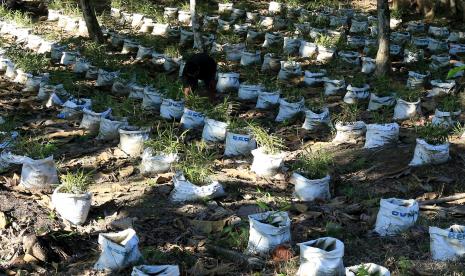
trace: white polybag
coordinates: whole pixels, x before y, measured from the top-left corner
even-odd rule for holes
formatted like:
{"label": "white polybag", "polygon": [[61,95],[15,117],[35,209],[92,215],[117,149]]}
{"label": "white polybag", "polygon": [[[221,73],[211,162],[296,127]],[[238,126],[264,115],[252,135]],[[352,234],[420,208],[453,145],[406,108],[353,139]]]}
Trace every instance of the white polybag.
{"label": "white polybag", "polygon": [[87,130],[92,134],[96,134],[98,131],[100,126],[100,122],[102,118],[106,118],[107,117],[111,114],[111,110],[110,108],[105,111],[101,112],[93,112],[93,111],[86,108],[84,108],[83,111],[83,116],[80,124],[80,128],[83,128]]}
{"label": "white polybag", "polygon": [[198,186],[193,184],[186,180],[183,174],[178,172],[173,178],[174,189],[171,192],[170,197],[171,201],[175,202],[196,201],[208,198],[208,199],[212,199],[226,195],[222,185],[218,182],[214,180],[211,184],[204,186]]}
{"label": "white polybag", "polygon": [[441,164],[446,162],[450,159],[449,150],[449,143],[439,144],[441,145],[436,145],[428,144],[425,140],[418,138],[416,140],[416,145],[413,158],[408,165],[413,166],[418,166],[430,164]]}
{"label": "white polybag", "polygon": [[307,130],[312,130],[323,124],[325,124],[329,125],[330,123],[330,118],[329,109],[326,107],[324,107],[319,114],[309,109],[305,110],[305,120],[302,126],[302,128],[306,129]]}
{"label": "white polybag", "polygon": [[20,156],[9,153],[2,153],[2,159],[8,163],[22,164],[21,177],[20,181],[20,185],[28,189],[37,189],[48,188],[50,185],[58,183],[58,179],[56,165],[52,156],[43,159],[35,160],[31,158],[24,156]]}
{"label": "white polybag", "polygon": [[301,57],[308,58],[312,57],[317,54],[317,45],[314,43],[309,42],[305,41],[301,41],[301,43],[299,49],[299,54]]}
{"label": "white polybag", "polygon": [[383,146],[390,143],[394,143],[398,141],[399,133],[399,125],[396,123],[390,123],[388,124],[368,124],[366,127],[367,131],[366,132],[366,136],[364,148],[374,148]]}
{"label": "white polybag", "polygon": [[240,84],[238,91],[238,98],[241,100],[252,100],[257,99],[258,96],[261,90],[263,89],[262,86],[258,85],[252,85],[244,84]]}
{"label": "white polybag", "polygon": [[434,37],[441,38],[445,38],[449,36],[449,29],[446,27],[442,27],[430,26],[428,30],[428,34],[430,34],[434,36]]}
{"label": "white polybag", "polygon": [[369,97],[370,93],[370,87],[367,83],[362,87],[355,87],[350,84],[347,87],[347,91],[343,99],[344,102],[350,104],[356,103],[359,100],[366,99]]}
{"label": "white polybag", "polygon": [[94,269],[99,270],[103,270],[118,271],[134,264],[140,261],[142,257],[138,247],[139,239],[133,229],[127,229],[123,231],[115,233],[103,233],[99,234],[98,242],[102,251],[97,263],[94,265]]}
{"label": "white polybag", "polygon": [[330,199],[330,189],[329,191],[330,176],[328,175],[323,178],[319,179],[309,179],[298,173],[294,172],[291,176],[289,183],[293,184],[295,185],[294,192],[295,196],[300,200],[309,202],[317,199],[326,200]]}
{"label": "white polybag", "polygon": [[180,122],[183,128],[186,129],[192,129],[202,127],[204,124],[205,116],[203,113],[194,111],[187,108],[184,108],[184,112],[181,118]]}
{"label": "white polybag", "polygon": [[[242,53],[245,49],[245,44],[241,43],[237,44],[226,44],[222,46],[222,48],[226,55],[226,59],[229,61],[239,62],[241,60],[242,54]],[[218,50],[220,49],[215,49]]]}
{"label": "white polybag", "polygon": [[465,254],[465,226],[459,225],[453,225],[445,229],[429,226],[430,242],[430,248],[433,260],[440,261],[455,261],[462,258]]}
{"label": "white polybag", "polygon": [[395,104],[396,102],[396,100],[394,96],[384,96],[380,97],[375,94],[376,93],[371,93],[370,96],[370,98],[367,111],[368,110],[369,111],[379,110],[378,109],[384,106],[391,106]]}
{"label": "white polybag", "polygon": [[344,79],[340,80],[336,80],[324,79],[324,94],[328,96],[338,94],[338,93],[343,91],[346,87],[346,84]]}
{"label": "white polybag", "polygon": [[96,139],[110,141],[108,140],[113,140],[119,138],[119,134],[118,130],[121,128],[129,126],[128,125],[127,118],[115,118],[110,116],[109,118],[101,117],[99,128],[99,133]]}
{"label": "white polybag", "polygon": [[360,63],[360,55],[358,52],[352,51],[340,51],[339,53],[338,51],[338,56],[345,62],[354,65],[359,65]]}
{"label": "white polybag", "polygon": [[344,249],[344,244],[338,239],[330,237],[324,237],[318,239],[298,244],[300,248],[300,265],[296,276],[345,276],[345,268],[343,263]]}
{"label": "white polybag", "polygon": [[390,271],[386,268],[382,266],[372,263],[367,263],[363,264],[349,267],[346,268],[346,276],[356,276],[360,275],[359,273],[360,269],[363,269],[363,271],[367,271],[369,274],[367,275],[386,276],[391,276]]}
{"label": "white polybag", "polygon": [[361,58],[362,62],[362,68],[361,72],[366,74],[370,74],[374,72],[376,68],[376,63],[375,59],[368,57],[363,57]]}
{"label": "white polybag", "polygon": [[77,52],[75,52],[63,51],[62,54],[61,61],[60,59],[60,64],[65,65],[71,65],[75,63],[77,56]]}
{"label": "white polybag", "polygon": [[258,96],[256,106],[257,109],[267,109],[277,104],[278,104],[280,96],[280,91],[278,91],[268,92],[263,90],[258,92]]}
{"label": "white polybag", "polygon": [[85,222],[89,212],[91,205],[91,200],[92,196],[91,193],[85,193],[79,194],[59,192],[63,187],[63,185],[59,185],[54,191],[51,197],[51,201],[54,208],[61,217],[66,220],[75,225],[80,225]]}
{"label": "white polybag", "polygon": [[241,55],[240,64],[240,65],[244,66],[248,66],[257,64],[261,64],[261,55],[259,50],[258,50],[254,52],[243,51]]}
{"label": "white polybag", "polygon": [[209,118],[205,118],[205,124],[203,128],[202,134],[202,138],[204,141],[213,142],[217,142],[224,141],[226,136],[227,127],[227,123],[215,120]]}
{"label": "white polybag", "polygon": [[98,75],[95,86],[98,87],[107,86],[111,86],[115,80],[119,75],[119,71],[113,72],[108,72],[102,69],[98,69]]}
{"label": "white polybag", "polygon": [[149,134],[150,130],[146,128],[141,128],[126,127],[118,129],[120,135],[120,139],[119,148],[128,155],[132,157],[137,157],[141,154],[143,150],[144,142],[149,139]]}
{"label": "white polybag", "polygon": [[301,112],[304,106],[304,99],[303,97],[297,102],[291,102],[285,101],[287,100],[283,98],[279,99],[279,111],[276,118],[275,119],[276,122],[281,122],[285,120],[290,119],[296,115]]}
{"label": "white polybag", "polygon": [[274,154],[269,154],[265,152],[263,148],[258,148],[251,151],[253,158],[253,162],[251,168],[252,171],[256,173],[256,175],[264,177],[269,177],[273,176],[277,174],[279,169],[282,167],[285,154],[282,152]]}
{"label": "white polybag", "polygon": [[455,125],[456,124],[456,120],[455,119],[460,115],[461,111],[451,112],[444,112],[437,109],[436,109],[434,115],[432,119],[432,124],[435,125],[446,127],[451,127]]}
{"label": "white polybag", "polygon": [[414,117],[420,113],[420,98],[418,101],[414,102],[410,102],[404,101],[405,100],[398,98],[394,110],[393,120],[406,120]]}
{"label": "white polybag", "polygon": [[304,83],[308,86],[312,87],[317,86],[324,83],[325,78],[327,73],[326,70],[322,69],[315,72],[314,72],[306,70],[304,76]]}
{"label": "white polybag", "polygon": [[381,236],[391,236],[396,235],[406,230],[415,224],[419,214],[419,206],[417,201],[413,199],[407,200],[393,198],[387,199],[380,199],[380,208],[378,213],[375,227],[374,231],[378,233]]}
{"label": "white polybag", "polygon": [[152,55],[152,48],[150,47],[144,47],[143,45],[139,45],[138,47],[137,56],[136,54],[136,59],[139,60],[146,58],[150,58]]}
{"label": "white polybag", "polygon": [[277,72],[279,71],[281,66],[281,62],[280,57],[272,53],[268,53],[264,55],[264,58],[263,63],[261,69],[262,72],[269,71]]}
{"label": "white polybag", "polygon": [[163,98],[160,108],[160,115],[162,118],[169,119],[179,119],[182,117],[184,110],[184,102],[183,100],[177,101],[170,99]]}
{"label": "white polybag", "polygon": [[218,78],[216,87],[217,91],[221,93],[225,93],[231,90],[235,91],[238,90],[240,84],[239,81],[239,73],[229,72],[231,73],[218,73]]}
{"label": "white polybag", "polygon": [[[253,214],[248,216],[250,225],[248,245],[246,251],[250,254],[255,254],[266,255],[279,245],[291,242],[291,234],[290,230],[291,222],[287,212],[279,211],[270,211],[268,212]],[[270,223],[275,223],[279,225],[275,226]]]}
{"label": "white polybag", "polygon": [[158,90],[150,86],[146,86],[143,93],[142,108],[145,110],[153,111],[157,111],[160,110],[160,106],[163,100],[162,95]]}
{"label": "white polybag", "polygon": [[234,133],[227,131],[226,135],[225,144],[225,150],[224,155],[227,156],[249,155],[251,151],[256,148],[256,143],[252,136],[247,134],[242,134]]}
{"label": "white polybag", "polygon": [[277,46],[281,47],[281,45],[283,45],[283,35],[277,32],[268,32],[266,33],[265,34],[265,39],[263,45],[261,46],[265,48]]}
{"label": "white polybag", "polygon": [[154,153],[151,148],[147,148],[143,151],[141,164],[140,169],[141,174],[146,175],[151,175],[161,173],[165,173],[169,171],[173,163],[177,161],[178,157],[177,153],[164,154],[166,153]]}
{"label": "white polybag", "polygon": [[301,64],[299,62],[291,61],[281,61],[281,65],[280,70],[278,74],[278,79],[283,80],[289,80],[296,77],[300,77],[302,74]]}
{"label": "white polybag", "polygon": [[180,276],[179,266],[175,265],[142,265],[138,266],[134,266],[132,271],[131,276],[148,276],[152,275],[165,276]]}
{"label": "white polybag", "polygon": [[283,53],[287,55],[295,55],[299,53],[300,46],[301,44],[301,40],[297,38],[288,37],[284,37]]}
{"label": "white polybag", "polygon": [[368,21],[358,21],[354,19],[352,19],[351,24],[351,28],[350,26],[349,32],[354,33],[364,33],[368,31],[368,27],[369,27]]}
{"label": "white polybag", "polygon": [[455,80],[448,80],[444,81],[440,80],[431,80],[431,82],[430,82],[432,87],[431,91],[429,91],[428,95],[429,97],[442,95],[444,94],[448,94],[453,90],[456,85],[456,84]]}
{"label": "white polybag", "polygon": [[317,60],[318,61],[323,63],[331,61],[334,57],[336,51],[335,50],[335,49],[324,47],[320,45],[318,45],[318,49]]}
{"label": "white polybag", "polygon": [[359,138],[363,137],[366,131],[366,126],[364,122],[362,121],[357,121],[355,122],[345,123],[343,124],[339,122],[337,122],[335,127],[337,131],[335,138],[333,139],[333,143],[339,144],[340,143],[356,143]]}

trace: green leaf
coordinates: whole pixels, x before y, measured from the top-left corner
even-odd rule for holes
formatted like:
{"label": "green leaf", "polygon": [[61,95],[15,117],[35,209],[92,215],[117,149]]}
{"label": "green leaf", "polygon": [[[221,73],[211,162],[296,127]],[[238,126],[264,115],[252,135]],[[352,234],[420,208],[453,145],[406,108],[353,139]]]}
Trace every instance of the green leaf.
{"label": "green leaf", "polygon": [[464,66],[460,66],[452,69],[448,72],[447,79],[451,79],[452,78],[458,73],[461,71],[465,71],[465,64]]}

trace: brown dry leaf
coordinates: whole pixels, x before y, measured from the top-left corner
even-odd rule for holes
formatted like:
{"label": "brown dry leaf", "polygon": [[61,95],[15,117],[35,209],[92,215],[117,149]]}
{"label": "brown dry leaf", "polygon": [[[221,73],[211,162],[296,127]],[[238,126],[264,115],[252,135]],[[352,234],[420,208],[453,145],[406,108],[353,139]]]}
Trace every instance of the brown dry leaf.
{"label": "brown dry leaf", "polygon": [[133,174],[134,172],[134,167],[132,166],[128,166],[124,168],[121,168],[119,171],[119,177],[122,178],[126,178]]}
{"label": "brown dry leaf", "polygon": [[7,177],[3,177],[3,178],[5,182],[5,186],[8,187],[14,187],[19,185],[20,181],[20,177],[19,175],[15,173],[12,178]]}

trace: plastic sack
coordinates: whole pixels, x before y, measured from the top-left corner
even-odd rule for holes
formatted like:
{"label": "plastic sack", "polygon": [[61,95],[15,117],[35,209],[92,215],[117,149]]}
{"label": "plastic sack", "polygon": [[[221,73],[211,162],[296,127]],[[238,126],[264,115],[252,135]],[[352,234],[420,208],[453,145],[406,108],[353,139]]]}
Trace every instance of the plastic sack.
{"label": "plastic sack", "polygon": [[263,148],[258,148],[251,151],[254,158],[252,163],[251,170],[258,176],[265,177],[269,177],[273,176],[277,174],[279,169],[282,167],[285,154],[281,152],[276,154],[267,154]]}
{"label": "plastic sack", "polygon": [[153,19],[147,18],[145,18],[142,25],[141,26],[139,30],[139,33],[144,33],[148,34],[152,33],[154,26]]}
{"label": "plastic sack", "polygon": [[389,46],[390,51],[390,55],[393,56],[400,57],[398,56],[403,56],[403,50],[401,46],[399,45],[394,44],[390,44],[390,48]]}
{"label": "plastic sack", "polygon": [[119,136],[119,132],[117,131],[121,128],[129,126],[128,125],[127,118],[117,118],[111,117],[109,118],[101,117],[99,129],[99,133],[96,139],[108,141],[117,139]]}
{"label": "plastic sack", "polygon": [[233,91],[237,91],[239,87],[240,83],[239,82],[239,73],[235,73],[231,72],[232,73],[218,73],[218,78],[216,87],[217,91],[221,93],[225,93],[232,90]]}
{"label": "plastic sack", "polygon": [[142,153],[145,141],[149,140],[149,134],[150,130],[146,128],[126,127],[118,129],[120,135],[120,139],[119,148],[128,155],[132,157],[138,157]]}
{"label": "plastic sack", "polygon": [[337,239],[330,237],[325,237],[298,244],[300,248],[300,265],[296,276],[345,276],[345,268],[343,263],[344,249],[344,243]]}
{"label": "plastic sack", "polygon": [[443,229],[436,227],[429,227],[430,240],[430,248],[432,255],[432,259],[438,261],[455,261],[462,258],[465,254],[465,226],[459,225],[453,225],[448,228]]}
{"label": "plastic sack", "polygon": [[274,1],[270,1],[269,3],[268,12],[271,14],[278,14],[282,12],[283,8],[283,3]]}
{"label": "plastic sack", "polygon": [[163,17],[166,19],[173,21],[173,20],[177,19],[178,8],[174,7],[164,7]]}
{"label": "plastic sack", "polygon": [[59,185],[54,191],[51,197],[51,201],[54,208],[61,217],[67,221],[75,225],[79,225],[84,224],[86,220],[91,206],[91,201],[92,197],[91,193],[76,194],[72,193],[64,193],[59,191],[63,188],[63,185]]}
{"label": "plastic sack", "polygon": [[111,86],[115,80],[119,75],[119,71],[113,72],[108,72],[102,69],[98,69],[98,75],[95,86],[100,87],[107,86]]}
{"label": "plastic sack", "polygon": [[134,264],[140,261],[142,257],[138,247],[139,239],[133,229],[126,229],[126,230],[114,233],[103,233],[99,234],[98,242],[102,251],[97,263],[94,265],[94,269],[99,270],[103,270],[118,271]]}
{"label": "plastic sack", "polygon": [[382,266],[372,263],[367,263],[363,264],[349,267],[346,268],[346,276],[355,276],[360,275],[359,272],[362,269],[367,272],[368,272],[368,275],[385,276],[391,276],[390,271],[386,268]]}
{"label": "plastic sack", "polygon": [[340,143],[356,143],[359,138],[363,137],[366,131],[366,126],[364,122],[362,121],[357,121],[355,122],[347,123],[341,124],[343,123],[337,122],[335,127],[337,131],[335,138],[333,139],[333,143],[339,144]]}
{"label": "plastic sack", "polygon": [[438,40],[431,38],[428,39],[427,49],[432,53],[436,53],[447,52],[449,49],[449,45],[447,41]]}
{"label": "plastic sack", "polygon": [[115,48],[119,48],[123,46],[124,42],[124,40],[123,36],[117,33],[111,33],[110,36],[110,41],[111,45]]}
{"label": "plastic sack", "polygon": [[191,24],[191,15],[190,11],[184,11],[180,10],[179,12],[178,10],[178,22],[183,26],[190,26]]}
{"label": "plastic sack", "polygon": [[299,62],[291,61],[281,61],[281,65],[280,70],[278,74],[278,79],[286,81],[296,77],[300,77],[302,74],[301,64]]}
{"label": "plastic sack", "polygon": [[170,197],[171,201],[175,202],[196,201],[206,199],[206,198],[211,199],[217,198],[226,195],[222,185],[216,181],[213,181],[210,185],[202,186],[197,186],[193,184],[186,180],[183,174],[178,172],[173,178],[174,189],[171,192]]}
{"label": "plastic sack", "polygon": [[251,30],[249,29],[247,33],[246,40],[247,43],[250,44],[256,44],[263,43],[260,41],[263,41],[264,33],[259,31]]}
{"label": "plastic sack", "polygon": [[317,61],[325,63],[330,61],[334,58],[335,52],[335,50],[331,48],[324,47],[320,45],[318,47]]}
{"label": "plastic sack", "polygon": [[132,82],[128,84],[129,94],[128,98],[137,99],[143,99],[144,91],[144,89],[145,87],[134,82]]}
{"label": "plastic sack", "polygon": [[290,232],[291,221],[287,212],[279,211],[276,212],[270,211],[268,212],[253,214],[248,216],[250,225],[248,245],[246,251],[247,253],[252,254],[266,255],[279,245],[291,242],[291,230]]}
{"label": "plastic sack", "polygon": [[319,114],[309,109],[305,110],[305,120],[302,126],[302,128],[306,129],[307,130],[312,130],[323,124],[330,124],[330,115],[328,107],[324,107]]}
{"label": "plastic sack", "polygon": [[347,25],[349,20],[347,16],[330,16],[330,27],[343,27]]}
{"label": "plastic sack", "polygon": [[14,80],[16,78],[17,72],[16,74],[15,64],[11,62],[12,63],[7,63],[6,66],[5,77],[11,80]]}
{"label": "plastic sack", "polygon": [[355,65],[359,65],[360,63],[360,55],[358,52],[352,51],[340,51],[338,54],[338,55],[344,62]]}
{"label": "plastic sack", "polygon": [[25,84],[27,80],[28,79],[33,77],[33,75],[29,73],[25,72],[21,69],[17,69],[16,71],[16,75],[13,81],[13,82],[21,84]]}
{"label": "plastic sack", "polygon": [[272,53],[268,53],[264,55],[264,59],[263,62],[261,69],[262,72],[268,71],[277,72],[280,70],[281,66],[281,62],[280,57]]}
{"label": "plastic sack", "polygon": [[137,56],[136,54],[136,59],[141,60],[141,59],[150,58],[152,55],[152,48],[150,47],[145,47],[141,45],[138,46]]}
{"label": "plastic sack", "polygon": [[181,46],[185,46],[193,43],[194,41],[194,34],[192,31],[184,30],[186,29],[181,29],[180,32],[180,39],[179,43]]}
{"label": "plastic sack", "polygon": [[301,44],[301,40],[297,38],[288,37],[284,37],[283,53],[287,55],[295,55],[299,53],[300,46]]}
{"label": "plastic sack", "polygon": [[152,275],[165,276],[180,276],[179,266],[175,265],[142,265],[138,266],[134,266],[132,271],[131,276],[148,276]]}
{"label": "plastic sack", "polygon": [[450,127],[454,126],[456,122],[455,119],[456,118],[460,115],[461,111],[451,112],[444,112],[437,109],[436,109],[434,115],[432,119],[432,124],[435,125],[446,127]]}
{"label": "plastic sack", "polygon": [[217,142],[224,141],[226,136],[227,127],[227,123],[214,120],[209,118],[205,118],[205,124],[202,133],[202,140],[210,142]]}
{"label": "plastic sack", "polygon": [[431,58],[430,68],[433,70],[437,70],[446,67],[448,67],[450,63],[450,58],[449,54],[440,54],[438,55],[432,55]]}
{"label": "plastic sack", "polygon": [[284,99],[283,98],[279,99],[279,111],[276,118],[275,119],[276,122],[282,122],[282,121],[290,119],[296,115],[301,112],[304,106],[304,99],[303,97],[297,102],[289,102]]}
{"label": "plastic sack", "polygon": [[173,153],[169,154],[161,153],[154,154],[153,150],[151,148],[147,148],[143,151],[141,164],[140,169],[141,174],[146,175],[151,175],[168,172],[170,169],[172,164],[177,161],[178,157],[177,154]]}
{"label": "plastic sack", "polygon": [[314,87],[324,83],[327,72],[323,69],[320,70],[316,72],[306,71],[305,70],[304,77],[304,82],[307,86]]}
{"label": "plastic sack", "polygon": [[425,140],[418,138],[416,140],[416,147],[415,147],[413,159],[410,161],[409,166],[418,166],[430,164],[441,164],[446,162],[450,159],[449,150],[449,143],[439,144],[441,145],[436,145],[428,144]]}
{"label": "plastic sack", "polygon": [[421,49],[420,49],[416,51],[412,51],[408,49],[405,49],[404,52],[404,57],[403,62],[407,64],[411,64],[419,61],[423,59],[424,57],[424,51]]}
{"label": "plastic sack", "polygon": [[73,66],[73,72],[76,73],[84,73],[88,70],[90,63],[89,61],[88,61],[84,58],[77,57]]}
{"label": "plastic sack", "polygon": [[170,24],[156,23],[155,23],[153,27],[152,35],[166,37],[168,33],[169,25]]}
{"label": "plastic sack", "polygon": [[410,41],[411,37],[410,33],[408,32],[392,32],[390,38],[390,39],[392,42],[392,43],[400,45],[404,45]]}
{"label": "plastic sack", "polygon": [[423,88],[424,84],[425,84],[426,80],[429,76],[428,74],[421,74],[416,72],[410,71],[409,70],[407,82],[406,86],[409,88],[414,89],[419,88]]}
{"label": "plastic sack", "polygon": [[142,109],[150,111],[156,111],[160,110],[160,106],[163,100],[162,95],[159,91],[154,88],[150,86],[146,86],[144,89],[143,94],[142,105]]}
{"label": "plastic sack", "polygon": [[25,47],[28,49],[30,49],[35,52],[39,49],[41,45],[43,40],[40,36],[34,35],[29,35],[27,38],[27,43]]}
{"label": "plastic sack", "polygon": [[425,25],[423,22],[419,21],[410,21],[412,22],[407,22],[407,26],[406,29],[408,32],[415,33],[421,33],[425,31]]}
{"label": "plastic sack", "polygon": [[58,21],[61,14],[61,11],[52,9],[48,9],[47,21],[53,22]]}
{"label": "plastic sack", "polygon": [[280,91],[269,92],[265,91],[261,90],[263,91],[259,91],[256,106],[257,109],[267,109],[277,104],[278,104],[280,97]]}
{"label": "plastic sack", "polygon": [[129,39],[124,39],[123,42],[123,47],[121,53],[124,54],[133,54],[137,53],[138,49],[138,45],[136,42]]}
{"label": "plastic sack", "polygon": [[431,38],[422,36],[423,37],[412,37],[412,44],[416,46],[418,48],[426,48],[430,42]]}
{"label": "plastic sack", "polygon": [[265,48],[272,47],[281,47],[283,44],[283,35],[277,32],[268,32],[266,33],[265,34],[265,39],[263,45],[261,46]]}
{"label": "plastic sack", "polygon": [[63,108],[61,112],[57,115],[58,118],[71,120],[78,119],[81,114],[82,114],[82,110],[85,108],[90,108],[91,104],[91,100],[89,99],[69,99],[71,100],[67,100],[63,105]]}
{"label": "plastic sack", "polygon": [[346,86],[345,80],[344,79],[340,80],[336,80],[324,79],[324,92],[326,96],[335,95],[344,90],[345,90]]}
{"label": "plastic sack", "polygon": [[257,64],[261,64],[261,58],[260,51],[256,50],[258,51],[253,52],[249,52],[245,51],[242,52],[240,61],[240,65],[244,66],[248,66]]}
{"label": "plastic sack", "polygon": [[350,104],[356,103],[359,100],[368,98],[370,94],[370,87],[367,83],[362,87],[353,87],[350,83],[347,87],[347,91],[343,99],[344,102]]}
{"label": "plastic sack", "polygon": [[228,131],[226,134],[225,149],[224,156],[236,156],[243,155],[245,156],[250,154],[250,152],[256,148],[256,144],[255,140],[253,140],[251,135],[245,134],[241,134],[233,133]]}
{"label": "plastic sack", "polygon": [[231,61],[240,62],[242,55],[242,54],[245,49],[245,44],[241,43],[237,44],[226,44],[222,47],[226,55],[226,59],[229,61]]}
{"label": "plastic sack", "polygon": [[289,183],[293,184],[295,185],[294,194],[299,200],[309,202],[313,201],[317,199],[326,200],[330,199],[330,189],[329,191],[330,176],[328,175],[323,178],[319,179],[309,179],[305,177],[298,173],[294,172],[291,176]]}
{"label": "plastic sack", "polygon": [[257,99],[258,95],[262,90],[262,86],[258,85],[252,85],[244,84],[240,84],[238,91],[238,98],[241,100],[252,100]]}
{"label": "plastic sack", "polygon": [[184,110],[184,102],[183,100],[177,101],[170,99],[163,99],[160,108],[160,115],[162,118],[169,119],[179,119],[182,117]]}
{"label": "plastic sack", "polygon": [[192,129],[201,127],[204,125],[205,115],[200,112],[198,112],[191,110],[187,108],[184,108],[184,112],[181,118],[180,122],[183,128],[186,129]]}
{"label": "plastic sack", "polygon": [[231,26],[233,23],[233,21],[231,19],[230,21],[224,20],[220,18],[217,21],[217,32],[226,32],[231,31]]}
{"label": "plastic sack", "polygon": [[371,148],[381,147],[387,144],[394,143],[398,141],[399,133],[399,125],[396,123],[391,123],[387,124],[368,124],[366,127],[367,131],[366,132],[366,136],[364,148],[372,149]]}
{"label": "plastic sack", "polygon": [[380,199],[380,208],[377,216],[376,223],[374,231],[378,233],[381,236],[393,236],[405,231],[409,228],[414,225],[418,217],[419,213],[419,206],[417,201],[413,199],[407,200],[393,198],[387,199]]}
{"label": "plastic sack", "polygon": [[38,92],[38,91],[40,88],[41,83],[44,83],[43,78],[42,76],[32,76],[32,75],[27,78],[23,88],[22,91],[27,92]]}
{"label": "plastic sack", "polygon": [[358,21],[354,19],[351,22],[351,26],[349,30],[349,32],[354,33],[364,33],[368,31],[368,27],[369,27],[368,21]]}
{"label": "plastic sack", "polygon": [[8,163],[18,164],[22,164],[22,169],[21,174],[20,185],[28,189],[39,189],[48,188],[50,185],[58,183],[58,179],[56,165],[52,156],[43,159],[35,160],[31,158],[24,156],[20,156],[9,153],[4,153],[0,156],[2,160]]}
{"label": "plastic sack", "polygon": [[265,30],[271,30],[273,27],[275,18],[271,16],[262,16],[259,23],[260,27]]}
{"label": "plastic sack", "polygon": [[314,43],[305,41],[301,41],[301,43],[299,49],[299,55],[304,58],[310,58],[316,55],[317,53],[317,45]]}
{"label": "plastic sack", "polygon": [[435,37],[438,38],[445,38],[449,36],[449,29],[446,27],[440,27],[430,26],[428,30],[428,34],[430,34]]}
{"label": "plastic sack", "polygon": [[414,117],[420,113],[420,99],[416,102],[408,102],[401,99],[397,99],[394,111],[393,119],[396,120],[406,120]]}
{"label": "plastic sack", "polygon": [[449,80],[445,81],[439,80],[431,80],[431,82],[430,82],[432,87],[431,91],[429,91],[428,95],[429,97],[442,95],[447,94],[448,94],[455,88],[456,84],[455,80]]}
{"label": "plastic sack", "polygon": [[86,108],[84,108],[83,111],[83,116],[79,127],[87,130],[92,134],[96,134],[99,130],[101,118],[105,118],[111,114],[111,110],[110,108],[103,112],[98,113],[93,111]]}
{"label": "plastic sack", "polygon": [[375,59],[368,57],[363,57],[361,58],[362,62],[362,68],[361,72],[366,74],[370,74],[374,72],[376,68],[376,63]]}
{"label": "plastic sack", "polygon": [[87,72],[86,70],[85,78],[88,79],[94,80],[98,79],[99,73],[97,72],[101,69],[99,69],[95,66],[91,65],[89,65]]}

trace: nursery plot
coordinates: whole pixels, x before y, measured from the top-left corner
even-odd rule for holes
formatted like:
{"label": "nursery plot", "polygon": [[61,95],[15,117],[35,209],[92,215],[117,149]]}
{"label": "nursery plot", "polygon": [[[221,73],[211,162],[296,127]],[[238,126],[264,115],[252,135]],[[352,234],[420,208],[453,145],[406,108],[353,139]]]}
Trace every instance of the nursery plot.
{"label": "nursery plot", "polygon": [[[444,264],[431,258],[428,227],[447,229],[463,220],[465,184],[462,176],[464,157],[462,104],[464,75],[447,79],[448,70],[463,65],[463,33],[454,23],[437,21],[412,23],[409,14],[393,11],[391,21],[392,75],[374,77],[376,49],[376,11],[352,3],[340,7],[335,1],[271,1],[253,2],[203,1],[197,7],[205,48],[218,64],[215,100],[204,97],[208,89],[202,83],[196,94],[185,97],[180,76],[194,50],[189,4],[177,1],[112,1],[112,10],[98,16],[106,41],[100,45],[89,39],[79,8],[65,1],[51,1],[47,17],[29,19],[27,13],[0,9],[1,56],[0,73],[0,274],[28,273],[70,275],[105,275],[97,270],[109,269],[118,275],[143,275],[151,270],[171,275],[233,274],[238,275],[306,275],[308,269],[344,271],[344,266],[356,275],[370,275],[366,271],[381,267],[396,275],[462,274],[465,268],[461,263]],[[440,236],[444,243],[454,244],[459,231],[452,237]],[[117,258],[108,258],[110,250],[117,250]],[[386,201],[395,206],[387,212]]]}

